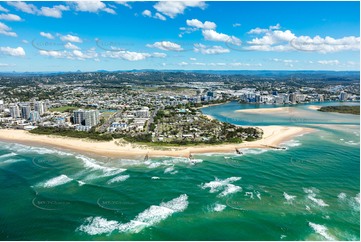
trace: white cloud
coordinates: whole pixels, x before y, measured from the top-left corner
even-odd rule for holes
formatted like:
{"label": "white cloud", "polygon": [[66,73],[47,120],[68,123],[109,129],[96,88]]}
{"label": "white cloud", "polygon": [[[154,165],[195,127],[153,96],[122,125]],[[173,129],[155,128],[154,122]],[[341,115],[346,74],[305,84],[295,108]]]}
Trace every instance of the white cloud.
{"label": "white cloud", "polygon": [[166,19],[166,17],[159,13],[157,13],[153,15],[152,16],[152,12],[149,10],[144,10],[142,13],[143,16],[152,18],[159,19],[165,21]]}
{"label": "white cloud", "polygon": [[23,43],[28,44],[29,42],[30,41],[23,39],[25,40],[22,40]]}
{"label": "white cloud", "polygon": [[248,63],[234,62],[233,63],[229,63],[229,66],[238,67],[242,66],[247,67],[253,66],[260,67],[263,65],[260,63],[252,64]]}
{"label": "white cloud", "polygon": [[61,18],[62,16],[62,11],[68,11],[69,9],[69,7],[68,6],[60,5],[56,5],[51,8],[49,7],[41,7],[40,11],[40,15],[46,16],[48,17]]}
{"label": "white cloud", "polygon": [[113,51],[107,51],[102,55],[103,57],[118,58],[130,61],[138,61],[143,60],[152,56],[152,55],[148,53],[144,53],[127,51],[121,51],[117,52]]}
{"label": "white cloud", "polygon": [[18,10],[23,12],[31,14],[35,14],[39,11],[36,6],[32,4],[28,4],[24,2],[16,1],[18,2],[7,2],[7,4],[14,7]]}
{"label": "white cloud", "polygon": [[352,36],[345,37],[337,39],[327,36],[323,38],[319,36],[312,37],[306,36],[300,36],[290,41],[290,44],[294,49],[304,51],[312,51],[316,52],[325,53],[343,51],[356,51],[360,49],[360,37]]}
{"label": "white cloud", "polygon": [[207,64],[205,63],[200,62],[197,62],[193,63],[190,64],[200,66],[204,66]]}
{"label": "white cloud", "polygon": [[17,34],[16,33],[11,31],[11,28],[4,24],[5,23],[0,22],[0,34],[7,35],[5,36],[17,37]]}
{"label": "white cloud", "polygon": [[300,61],[296,60],[288,59],[284,59],[272,58],[274,59],[270,59],[275,62],[292,63],[296,63]]}
{"label": "white cloud", "polygon": [[159,13],[156,13],[154,16],[154,18],[159,19],[165,21],[166,20],[166,16],[165,18],[162,14]]}
{"label": "white cloud", "polygon": [[21,17],[17,16],[19,15],[11,14],[0,14],[0,20],[13,21],[20,21],[22,20]]}
{"label": "white cloud", "polygon": [[194,58],[188,58],[192,61],[196,61],[198,59]]}
{"label": "white cloud", "polygon": [[323,65],[339,65],[340,63],[340,61],[336,60],[321,60],[319,61],[316,62]]}
{"label": "white cloud", "polygon": [[63,46],[67,49],[77,50],[81,49],[77,46],[69,42]]}
{"label": "white cloud", "polygon": [[164,53],[154,52],[153,54],[152,52],[152,57],[160,58],[164,58],[168,55]]}
{"label": "white cloud", "polygon": [[46,38],[50,39],[54,39],[54,37],[51,33],[41,32],[40,31],[40,35]]}
{"label": "white cloud", "polygon": [[90,59],[96,58],[99,55],[92,49],[91,49],[86,52],[85,53],[79,50],[73,50],[72,53],[75,58],[79,60]]}
{"label": "white cloud", "polygon": [[5,8],[0,5],[0,11],[3,12],[9,12],[9,10]]}
{"label": "white cloud", "polygon": [[0,63],[0,67],[5,67],[16,66],[14,64],[2,63]]}
{"label": "white cloud", "polygon": [[26,55],[25,50],[21,47],[14,48],[8,47],[0,47],[0,53],[7,55],[14,56],[24,56]]}
{"label": "white cloud", "polygon": [[189,64],[186,62],[181,62],[177,64],[180,66],[185,66]]}
{"label": "white cloud", "polygon": [[259,38],[254,38],[246,43],[250,45],[243,49],[249,50],[266,51],[308,51],[324,53],[335,52],[339,51],[360,50],[360,37],[350,36],[337,39],[328,36],[324,38],[317,36],[313,37],[307,36],[297,36],[289,30],[284,30],[286,31],[278,30],[282,27],[278,24],[274,26],[271,26],[267,29],[256,28],[249,31],[248,34],[263,34],[263,36]]}
{"label": "white cloud", "polygon": [[184,49],[181,46],[175,43],[168,41],[162,41],[160,42],[156,42],[152,44],[148,44],[145,46],[152,48],[157,48],[162,50],[171,51],[181,51]]}
{"label": "white cloud", "polygon": [[49,17],[60,18],[62,17],[62,11],[68,11],[70,7],[63,5],[58,5],[51,7],[41,7],[39,10],[35,5],[22,2],[8,2],[8,5],[15,7],[18,10],[26,13]]}
{"label": "white cloud", "polygon": [[217,54],[228,53],[231,51],[228,49],[224,48],[220,46],[215,46],[209,47],[202,44],[194,44],[194,50],[195,52],[199,52],[203,54]]}
{"label": "white cloud", "polygon": [[277,30],[273,31],[269,31],[261,38],[256,38],[249,41],[246,43],[253,45],[272,45],[277,43],[284,42],[284,41],[288,42],[292,40],[296,37],[290,30],[283,31]]}
{"label": "white cloud", "polygon": [[119,4],[131,9],[132,7],[129,3],[129,1],[115,1],[115,3]]}
{"label": "white cloud", "polygon": [[225,34],[216,32],[215,30],[207,29],[206,30],[202,30],[202,33],[205,39],[205,40],[221,42],[224,42],[239,46],[242,42],[240,39],[234,36],[230,36]]}
{"label": "white cloud", "polygon": [[152,17],[152,14],[150,10],[144,10],[142,13],[142,15],[148,17]]}
{"label": "white cloud", "polygon": [[191,27],[194,27],[200,29],[214,29],[216,28],[216,24],[214,22],[206,21],[203,23],[197,19],[193,19],[191,20],[186,20],[186,24]]}
{"label": "white cloud", "polygon": [[226,66],[226,63],[208,63],[209,66]]}
{"label": "white cloud", "polygon": [[60,51],[48,50],[50,51],[45,50],[41,50],[40,49],[39,54],[43,56],[47,56],[57,58],[61,58],[66,57],[68,52],[64,51]]}
{"label": "white cloud", "polygon": [[157,11],[171,18],[175,17],[179,14],[183,14],[185,9],[191,7],[195,7],[199,8],[204,9],[206,6],[205,2],[201,1],[191,1],[193,2],[185,1],[160,1],[153,6]]}
{"label": "white cloud", "polygon": [[62,36],[59,38],[63,41],[66,42],[71,42],[82,43],[82,39],[77,36],[75,36],[68,34],[69,35]]}
{"label": "white cloud", "polygon": [[95,49],[90,49],[84,52],[83,52],[79,50],[74,50],[70,51],[64,50],[66,51],[60,51],[48,50],[50,51],[44,50],[40,50],[39,53],[40,55],[45,56],[56,58],[64,58],[74,60],[79,60],[92,59],[95,61],[97,61],[98,53],[95,52]]}
{"label": "white cloud", "polygon": [[76,11],[87,12],[96,13],[102,11],[104,11],[111,14],[116,14],[116,12],[112,9],[107,7],[106,4],[98,0],[94,0],[92,1],[80,1],[74,2]]}
{"label": "white cloud", "polygon": [[235,23],[231,26],[236,27],[240,27],[242,25],[239,23]]}

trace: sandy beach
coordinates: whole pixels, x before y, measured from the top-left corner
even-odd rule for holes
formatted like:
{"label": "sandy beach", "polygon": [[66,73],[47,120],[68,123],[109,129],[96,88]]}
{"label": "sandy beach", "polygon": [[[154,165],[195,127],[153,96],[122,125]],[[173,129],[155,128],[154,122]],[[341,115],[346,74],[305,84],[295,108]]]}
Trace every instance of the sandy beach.
{"label": "sandy beach", "polygon": [[292,107],[279,107],[275,108],[266,108],[248,109],[237,110],[234,112],[247,113],[257,114],[268,113],[266,114],[271,113],[290,112],[293,112]]}
{"label": "sandy beach", "polygon": [[317,110],[321,108],[321,106],[312,105],[307,107],[309,108],[307,109],[316,110]]}
{"label": "sandy beach", "polygon": [[188,157],[190,153],[234,153],[236,148],[238,149],[245,148],[270,148],[270,146],[277,146],[283,142],[290,140],[296,136],[314,131],[310,128],[296,127],[270,126],[259,127],[264,131],[263,138],[260,140],[238,144],[207,145],[187,146],[181,147],[183,146],[172,147],[168,146],[160,147],[155,147],[121,142],[121,140],[116,140],[104,142],[85,139],[80,139],[64,137],[32,134],[23,130],[0,129],[0,140],[5,141],[25,144],[30,145],[50,147],[73,151],[85,154],[90,154],[108,157],[116,157],[138,159],[143,159],[147,153],[150,157],[160,157],[164,156],[179,157]]}

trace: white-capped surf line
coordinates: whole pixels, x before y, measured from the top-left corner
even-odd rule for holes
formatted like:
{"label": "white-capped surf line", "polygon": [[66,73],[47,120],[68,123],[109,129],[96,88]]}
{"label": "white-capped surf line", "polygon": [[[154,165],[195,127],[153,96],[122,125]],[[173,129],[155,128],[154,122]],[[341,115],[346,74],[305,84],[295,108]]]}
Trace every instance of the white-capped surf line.
{"label": "white-capped surf line", "polygon": [[241,191],[242,189],[241,187],[231,184],[241,179],[241,177],[231,177],[223,180],[216,178],[215,179],[215,180],[201,185],[201,188],[204,189],[210,189],[209,192],[212,193],[221,192],[217,195],[221,197],[223,196],[227,196],[229,194],[235,193]]}
{"label": "white-capped surf line", "polygon": [[287,203],[292,204],[292,203],[296,197],[297,196],[290,195],[285,192],[284,191],[283,195],[287,202]]}
{"label": "white-capped surf line", "polygon": [[84,232],[90,235],[107,234],[111,233],[113,231],[119,227],[119,223],[117,221],[113,220],[108,220],[104,218],[98,216],[96,217],[90,217],[86,218],[84,224],[80,226],[77,230]]}
{"label": "white-capped surf line", "polygon": [[20,153],[29,153],[48,154],[56,154],[64,156],[72,156],[73,154],[65,152],[59,150],[46,148],[40,147],[31,146],[14,143],[4,143],[4,144],[2,147],[9,150],[13,150]]}
{"label": "white-capped surf line", "polygon": [[161,166],[165,167],[169,167],[173,166],[177,164],[192,164],[201,163],[204,161],[201,159],[191,159],[191,160],[187,158],[171,158],[166,160],[156,161],[148,160],[143,163],[146,165],[147,165],[147,167],[151,169],[156,168]]}
{"label": "white-capped surf line", "polygon": [[318,234],[322,236],[327,240],[332,241],[330,240],[335,240],[335,238],[331,236],[328,232],[328,228],[326,226],[317,224],[310,222],[308,223],[311,228]]}
{"label": "white-capped surf line", "polygon": [[319,191],[317,189],[313,188],[310,189],[304,188],[304,192],[308,194],[307,197],[310,200],[317,204],[318,206],[325,207],[330,206],[321,199],[315,197],[318,196],[315,194]]}
{"label": "white-capped surf line", "polygon": [[119,175],[121,176],[117,176],[111,179],[106,183],[109,184],[110,184],[118,182],[122,182],[126,180],[131,176],[127,175]]}
{"label": "white-capped surf line", "polygon": [[89,217],[85,219],[85,223],[78,228],[77,227],[77,231],[81,231],[86,233],[90,235],[109,234],[116,230],[122,233],[139,233],[142,229],[153,226],[161,221],[166,219],[173,214],[184,211],[188,206],[188,196],[184,194],[180,196],[167,202],[162,202],[159,206],[153,205],[144,211],[138,214],[134,219],[127,223],[120,223],[114,220],[108,220],[104,218],[100,217]]}
{"label": "white-capped surf line", "polygon": [[279,144],[282,146],[291,148],[292,147],[296,147],[302,145],[302,143],[300,141],[296,140],[291,140],[287,141],[283,143]]}
{"label": "white-capped surf line", "polygon": [[227,206],[222,204],[216,203],[214,206],[213,211],[218,212],[219,212],[223,211],[226,207]]}
{"label": "white-capped surf line", "polygon": [[126,169],[113,167],[108,167],[97,164],[97,161],[91,158],[83,156],[84,155],[79,155],[75,157],[81,160],[82,160],[85,167],[86,168],[93,172],[99,171],[103,173],[101,174],[97,174],[93,173],[88,175],[83,179],[81,180],[87,181],[105,177],[118,175],[118,174],[123,172],[127,170]]}
{"label": "white-capped surf line", "polygon": [[170,166],[172,167],[167,167],[164,171],[165,174],[169,173],[172,174],[177,174],[175,173],[179,172],[174,169],[174,166]]}
{"label": "white-capped surf line", "polygon": [[226,196],[230,194],[236,193],[242,191],[242,188],[238,186],[231,184],[227,184],[224,189],[225,190],[221,192],[218,196],[218,197],[222,197]]}
{"label": "white-capped surf line", "polygon": [[61,175],[50,179],[45,182],[39,184],[36,186],[41,186],[45,188],[50,188],[58,186],[63,185],[72,181],[74,180],[63,174]]}
{"label": "white-capped surf line", "polygon": [[2,155],[0,155],[0,159],[2,159],[12,157],[17,155],[17,154],[13,152],[10,153]]}

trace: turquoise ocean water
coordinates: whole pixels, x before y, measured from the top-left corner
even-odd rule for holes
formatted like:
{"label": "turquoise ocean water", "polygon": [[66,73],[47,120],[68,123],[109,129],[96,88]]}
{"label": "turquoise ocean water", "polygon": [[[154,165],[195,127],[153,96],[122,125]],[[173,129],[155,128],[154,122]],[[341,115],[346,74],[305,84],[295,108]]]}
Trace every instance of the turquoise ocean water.
{"label": "turquoise ocean water", "polygon": [[275,125],[315,127],[315,132],[297,137],[281,145],[287,150],[243,149],[244,155],[228,154],[205,154],[196,156],[197,164],[192,166],[187,159],[166,157],[142,161],[93,157],[42,147],[0,142],[0,240],[7,240],[360,240],[360,147],[359,116],[345,114],[323,113],[309,109],[308,105],[331,105],[335,103],[312,104],[292,106],[287,113],[276,111],[264,115],[234,112],[239,109],[256,108],[274,108],[268,105],[244,105],[233,102],[227,104],[204,108],[203,113],[212,115],[220,120],[242,125]]}

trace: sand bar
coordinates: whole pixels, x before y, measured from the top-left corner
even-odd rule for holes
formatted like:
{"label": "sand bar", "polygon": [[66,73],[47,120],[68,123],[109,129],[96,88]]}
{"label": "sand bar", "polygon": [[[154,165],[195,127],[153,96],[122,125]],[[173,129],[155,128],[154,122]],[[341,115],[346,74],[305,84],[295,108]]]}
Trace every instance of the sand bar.
{"label": "sand bar", "polygon": [[190,153],[234,153],[236,148],[269,148],[269,146],[277,146],[281,143],[292,139],[293,137],[314,131],[313,129],[300,127],[266,126],[259,126],[264,132],[263,138],[260,140],[238,144],[207,145],[185,146],[178,146],[172,147],[168,146],[160,147],[155,147],[121,142],[121,140],[105,141],[94,141],[87,139],[82,139],[72,138],[50,135],[44,135],[32,134],[27,131],[22,130],[0,129],[0,140],[10,142],[20,143],[29,145],[42,146],[64,149],[85,154],[90,154],[108,157],[114,157],[138,159],[143,159],[147,153],[150,157],[162,157],[166,156],[177,157],[188,157]]}
{"label": "sand bar", "polygon": [[316,110],[317,110],[321,108],[321,106],[312,105],[307,107],[309,108],[307,109]]}
{"label": "sand bar", "polygon": [[294,112],[293,107],[279,107],[275,108],[263,108],[249,109],[245,109],[237,110],[234,112],[245,113],[260,114],[265,113],[263,114],[273,113],[290,112]]}

